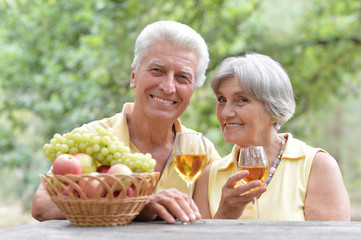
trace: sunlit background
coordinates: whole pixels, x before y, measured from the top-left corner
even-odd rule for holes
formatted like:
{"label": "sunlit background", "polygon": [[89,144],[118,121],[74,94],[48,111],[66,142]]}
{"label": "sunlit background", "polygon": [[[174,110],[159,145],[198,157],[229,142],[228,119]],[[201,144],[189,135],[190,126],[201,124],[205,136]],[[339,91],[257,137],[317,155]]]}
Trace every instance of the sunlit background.
{"label": "sunlit background", "polygon": [[[40,181],[39,174],[47,171],[51,163],[44,156],[42,146],[56,133],[64,133],[84,123],[119,113],[124,102],[133,100],[134,93],[129,87],[129,81],[135,38],[146,25],[157,20],[175,20],[191,26],[204,37],[209,46],[211,60],[207,76],[209,80],[222,59],[249,51],[254,51],[271,56],[283,65],[290,75],[297,100],[296,115],[280,129],[285,132],[292,132],[294,136],[314,146],[324,148],[338,160],[351,200],[353,221],[361,220],[361,115],[360,111],[361,101],[361,2],[357,0],[340,1],[336,0],[218,0],[180,1],[158,0],[149,1],[115,0],[74,0],[70,1],[38,0],[29,1],[15,0],[0,0],[0,228],[4,228],[34,222],[29,213],[33,194]],[[196,90],[192,103],[181,119],[184,124],[202,132],[213,141],[222,156],[229,153],[231,146],[224,143],[215,114],[215,99],[208,83]]]}

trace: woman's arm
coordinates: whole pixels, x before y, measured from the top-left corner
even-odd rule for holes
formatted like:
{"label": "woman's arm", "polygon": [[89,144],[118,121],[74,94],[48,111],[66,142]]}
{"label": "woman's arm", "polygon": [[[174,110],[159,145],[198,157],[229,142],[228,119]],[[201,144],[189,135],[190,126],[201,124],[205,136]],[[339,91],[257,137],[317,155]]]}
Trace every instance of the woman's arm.
{"label": "woman's arm", "polygon": [[329,154],[322,152],[317,152],[313,161],[309,178],[305,202],[305,216],[306,220],[329,221],[350,221],[350,200],[342,178],[341,172],[335,159]]}
{"label": "woman's arm", "polygon": [[208,195],[209,173],[211,165],[212,164],[208,164],[202,174],[196,182],[194,190],[193,199],[196,205],[197,205],[201,215],[202,220],[203,219],[212,219],[209,207],[208,196]]}

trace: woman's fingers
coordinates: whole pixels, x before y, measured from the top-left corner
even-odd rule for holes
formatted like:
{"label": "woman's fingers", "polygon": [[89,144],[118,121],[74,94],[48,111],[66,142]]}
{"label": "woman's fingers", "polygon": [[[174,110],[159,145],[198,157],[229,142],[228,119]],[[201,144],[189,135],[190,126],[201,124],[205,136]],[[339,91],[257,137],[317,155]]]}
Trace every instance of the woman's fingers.
{"label": "woman's fingers", "polygon": [[230,176],[226,183],[225,183],[224,187],[229,188],[235,188],[236,184],[240,181],[247,176],[248,176],[249,172],[247,170],[244,170],[240,171]]}
{"label": "woman's fingers", "polygon": [[262,182],[259,180],[252,181],[248,183],[244,184],[241,184],[237,186],[237,182],[241,181],[244,178],[248,176],[249,172],[246,170],[242,170],[230,176],[230,177],[227,181],[224,186],[224,190],[227,191],[227,189],[232,189],[231,193],[225,194],[228,196],[236,196],[237,198],[242,197],[242,201],[252,201],[255,197],[259,197],[260,195],[266,191],[266,187],[262,186]]}

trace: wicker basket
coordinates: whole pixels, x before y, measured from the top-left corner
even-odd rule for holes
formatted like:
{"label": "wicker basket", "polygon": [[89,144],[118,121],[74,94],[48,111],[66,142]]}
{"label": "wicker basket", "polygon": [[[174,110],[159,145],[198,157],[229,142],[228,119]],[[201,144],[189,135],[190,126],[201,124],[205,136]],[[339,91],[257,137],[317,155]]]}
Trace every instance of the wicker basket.
{"label": "wicker basket", "polygon": [[72,225],[89,226],[112,226],[129,224],[139,213],[154,190],[159,178],[159,172],[154,173],[146,173],[126,175],[98,174],[90,174],[74,175],[70,174],[62,175],[58,175],[44,174],[40,175],[42,183],[47,192],[52,200]]}

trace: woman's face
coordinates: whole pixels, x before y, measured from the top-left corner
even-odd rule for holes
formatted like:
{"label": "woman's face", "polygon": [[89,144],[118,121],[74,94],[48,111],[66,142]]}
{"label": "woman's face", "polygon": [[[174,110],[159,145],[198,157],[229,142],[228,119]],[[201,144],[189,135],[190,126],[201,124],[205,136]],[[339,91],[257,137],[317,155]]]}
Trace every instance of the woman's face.
{"label": "woman's face", "polygon": [[217,101],[217,116],[225,141],[229,143],[236,144],[241,147],[252,145],[262,145],[262,143],[266,138],[274,129],[273,125],[274,121],[272,119],[266,112],[262,102],[251,97],[244,92],[238,80],[233,76],[222,81],[216,93]]}

